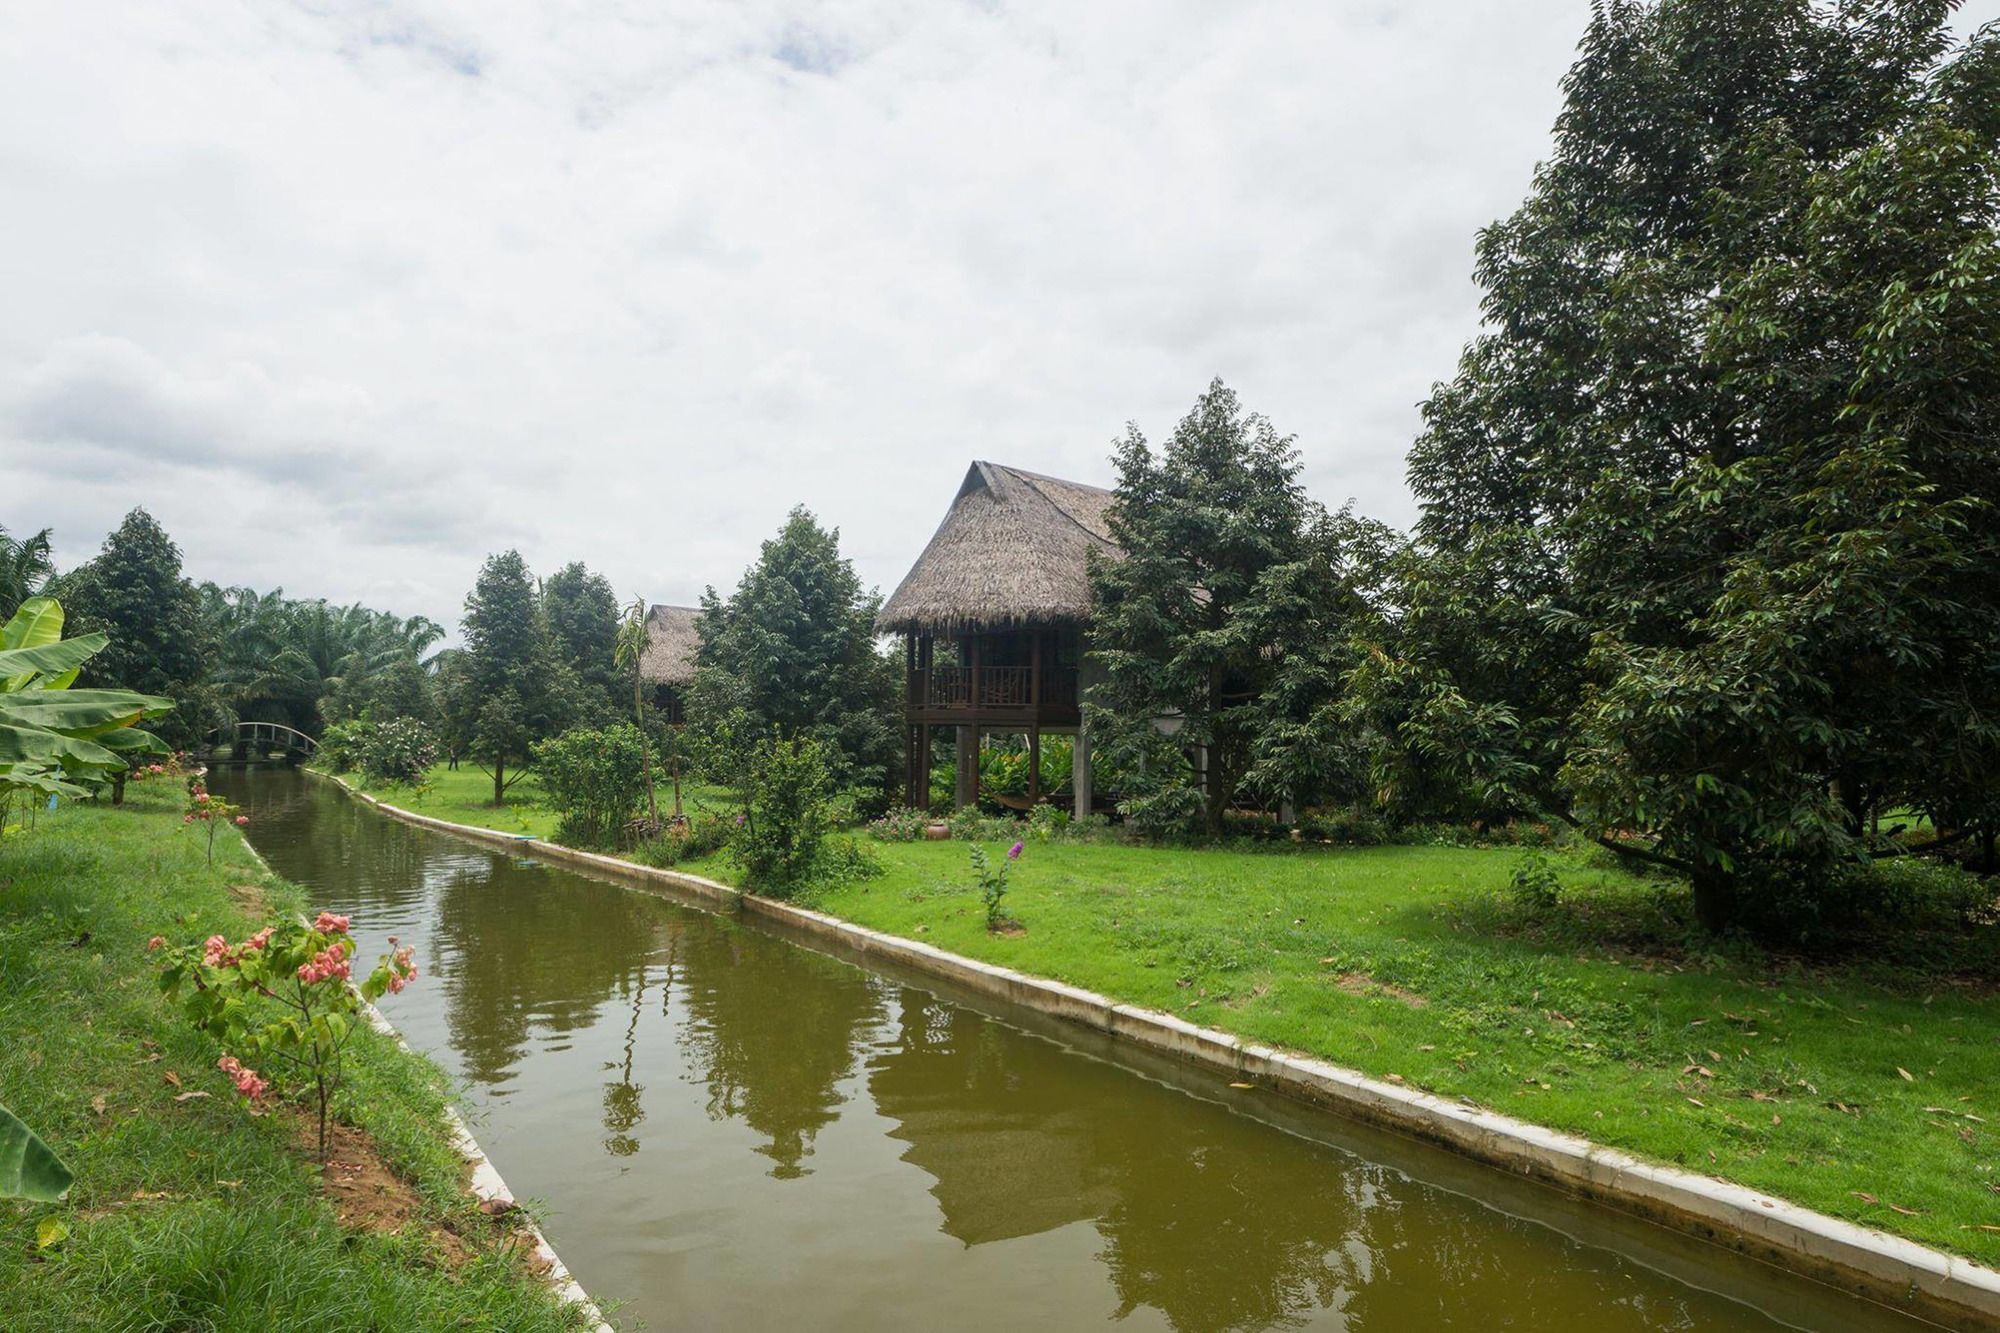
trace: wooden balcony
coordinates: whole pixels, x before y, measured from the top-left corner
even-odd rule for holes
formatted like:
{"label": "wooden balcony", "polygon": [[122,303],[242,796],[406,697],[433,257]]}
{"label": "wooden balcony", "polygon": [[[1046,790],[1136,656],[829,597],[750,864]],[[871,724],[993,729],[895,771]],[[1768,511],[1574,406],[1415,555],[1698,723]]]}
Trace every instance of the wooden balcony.
{"label": "wooden balcony", "polygon": [[938,724],[966,724],[978,720],[1034,722],[1044,725],[1071,726],[1079,720],[1076,670],[1027,666],[936,666],[907,673],[906,713],[910,720]]}

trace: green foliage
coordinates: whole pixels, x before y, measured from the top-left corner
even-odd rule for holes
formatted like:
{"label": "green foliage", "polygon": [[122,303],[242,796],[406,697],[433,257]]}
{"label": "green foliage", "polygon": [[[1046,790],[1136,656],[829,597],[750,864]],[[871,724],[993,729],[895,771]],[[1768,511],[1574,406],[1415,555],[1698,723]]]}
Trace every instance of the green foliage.
{"label": "green foliage", "polygon": [[620,610],[609,580],[574,561],[547,578],[542,584],[542,602],[557,656],[569,667],[580,687],[577,704],[579,720],[595,725],[626,713],[626,680],[616,667]]}
{"label": "green foliage", "polygon": [[535,742],[559,734],[573,717],[578,689],[574,674],[557,654],[544,609],[522,556],[512,550],[487,558],[466,601],[462,627],[467,646],[462,657],[453,658],[445,690],[447,739],[459,752],[480,761],[493,778],[493,803],[502,803],[509,781],[507,768],[525,763]]}
{"label": "green foliage", "polygon": [[1510,875],[1509,892],[1516,905],[1530,916],[1542,916],[1553,910],[1560,902],[1561,886],[1559,877],[1546,855],[1536,850],[1521,854]]}
{"label": "green foliage", "polygon": [[867,824],[866,833],[877,840],[888,842],[910,842],[922,840],[931,821],[928,811],[905,807],[896,807],[888,810]]}
{"label": "green foliage", "polygon": [[399,716],[380,722],[359,724],[367,729],[358,746],[359,767],[367,777],[378,782],[413,785],[422,783],[438,756],[438,743],[430,728],[415,717]]}
{"label": "green foliage", "polygon": [[640,843],[629,852],[632,859],[643,864],[671,867],[710,856],[730,844],[738,827],[734,819],[720,814],[704,813],[689,819],[670,824],[658,837]]}
{"label": "green foliage", "polygon": [[574,729],[533,746],[533,760],[546,803],[560,816],[557,839],[572,846],[605,848],[617,845],[627,824],[636,817],[645,794],[644,739],[639,729],[628,722],[600,729]]}
{"label": "green foliage", "polygon": [[1371,846],[1384,844],[1391,840],[1391,831],[1385,819],[1372,808],[1361,806],[1346,806],[1301,812],[1295,825],[1302,839],[1348,846]]}
{"label": "green foliage", "polygon": [[374,730],[374,724],[363,720],[354,720],[331,725],[323,732],[314,756],[314,765],[334,774],[344,774],[359,768],[363,749]]}
{"label": "green foliage", "polygon": [[775,730],[752,747],[743,791],[745,808],[730,849],[743,872],[750,887],[769,896],[784,898],[799,894],[822,871],[827,839],[834,825],[833,784],[825,749],[808,736],[785,737]]}
{"label": "green foliage", "polygon": [[4,527],[0,527],[0,620],[12,617],[24,601],[39,594],[53,573],[52,552],[50,541],[51,529],[45,528],[27,537],[17,538],[9,536]]}
{"label": "green foliage", "polygon": [[[1351,664],[1353,627],[1367,610],[1363,588],[1388,541],[1386,530],[1347,514],[1330,515],[1303,494],[1298,453],[1263,417],[1243,412],[1235,395],[1218,380],[1209,386],[1157,455],[1134,427],[1117,447],[1118,489],[1109,522],[1126,558],[1091,562],[1096,609],[1091,653],[1105,675],[1084,706],[1102,755],[1129,775],[1124,813],[1151,832],[1222,831],[1224,812],[1243,800],[1269,804],[1353,793],[1360,781],[1362,754],[1341,706],[1343,677]],[[1167,716],[1178,720],[1170,737],[1155,722]]]}
{"label": "green foliage", "polygon": [[1816,892],[1874,851],[1873,813],[1893,805],[1940,813],[1968,828],[2000,824],[2000,552],[1991,515],[2000,491],[1989,442],[2000,432],[2000,116],[2000,33],[1984,31],[1953,53],[1944,5],[1875,9],[1694,1],[1599,7],[1569,77],[1554,152],[1522,209],[1480,236],[1478,269],[1490,325],[1427,404],[1409,475],[1423,507],[1416,548],[1398,563],[1401,609],[1356,687],[1387,753],[1378,778],[1393,801],[1431,812],[1542,813],[1568,818],[1692,875],[1702,920],[1717,929],[1752,910],[1748,897]]}
{"label": "green foliage", "polygon": [[[188,1024],[216,1041],[226,1052],[217,1062],[247,1099],[258,1102],[273,1087],[310,1086],[316,1099],[319,1156],[325,1162],[327,1110],[343,1079],[345,1048],[362,1020],[361,1004],[402,988],[417,975],[411,948],[404,946],[384,955],[358,988],[348,985],[355,951],[347,917],[321,912],[311,925],[300,919],[270,924],[235,945],[217,933],[199,945],[188,944],[167,951],[162,961],[160,988],[166,995],[180,997]],[[245,1064],[246,1058],[266,1067],[266,1074]]]}
{"label": "green foliage", "polygon": [[59,595],[78,631],[106,633],[109,642],[84,671],[82,683],[88,686],[115,686],[174,700],[173,710],[159,717],[154,728],[172,749],[188,749],[221,720],[212,697],[202,689],[215,644],[194,586],[183,576],[180,550],[145,509],[134,509],[106,540],[99,555],[56,581]]}
{"label": "green foliage", "polygon": [[763,543],[759,556],[725,602],[711,588],[703,595],[697,678],[690,692],[688,715],[705,753],[723,763],[710,777],[734,785],[727,772],[742,769],[743,755],[731,759],[720,752],[734,743],[717,731],[758,738],[773,728],[786,737],[810,737],[824,753],[838,787],[864,786],[885,790],[899,752],[897,707],[900,676],[895,664],[877,649],[874,626],[880,596],[864,588],[850,561],[839,553],[837,532],[820,527],[808,510],[795,509],[776,537]]}
{"label": "green foliage", "polygon": [[969,850],[970,866],[984,910],[987,929],[993,932],[1010,921],[1002,909],[1008,886],[1007,882],[1014,863],[1022,854],[1023,844],[1016,841],[996,868],[991,864],[983,848],[975,843]]}
{"label": "green foliage", "polygon": [[243,720],[281,722],[307,734],[318,734],[322,726],[365,718],[382,722],[401,715],[434,722],[437,709],[425,656],[443,635],[442,627],[422,616],[405,618],[355,605],[340,608],[321,599],[291,600],[278,590],[267,593],[206,583],[197,590],[217,648],[209,679],[233,713]]}
{"label": "green foliage", "polygon": [[4,1106],[0,1106],[0,1197],[52,1202],[59,1200],[69,1188],[73,1180],[72,1173],[46,1144]]}
{"label": "green foliage", "polygon": [[103,632],[63,640],[64,609],[51,598],[30,598],[0,629],[0,827],[4,827],[6,806],[17,796],[84,795],[86,788],[123,777],[132,755],[163,752],[164,745],[136,725],[148,716],[165,714],[173,701],[124,690],[71,688],[83,669],[106,650],[109,642]]}

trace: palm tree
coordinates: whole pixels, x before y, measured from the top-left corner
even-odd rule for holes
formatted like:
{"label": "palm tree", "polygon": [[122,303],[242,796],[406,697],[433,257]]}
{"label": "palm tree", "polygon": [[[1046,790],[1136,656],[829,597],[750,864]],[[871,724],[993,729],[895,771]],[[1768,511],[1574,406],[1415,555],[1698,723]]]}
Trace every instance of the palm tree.
{"label": "palm tree", "polygon": [[9,618],[22,602],[37,594],[54,572],[50,539],[51,529],[45,528],[27,538],[15,539],[9,536],[4,527],[0,527],[0,623]]}

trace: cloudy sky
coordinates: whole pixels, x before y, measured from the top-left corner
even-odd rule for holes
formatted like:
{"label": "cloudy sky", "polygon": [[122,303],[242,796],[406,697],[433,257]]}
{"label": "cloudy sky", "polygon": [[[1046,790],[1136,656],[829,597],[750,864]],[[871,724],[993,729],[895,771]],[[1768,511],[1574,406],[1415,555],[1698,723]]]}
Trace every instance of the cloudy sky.
{"label": "cloudy sky", "polygon": [[794,503],[836,526],[866,579],[893,588],[975,456],[1106,483],[1108,445],[1129,420],[1157,439],[1215,374],[1300,441],[1314,492],[1401,524],[1412,516],[1401,468],[1420,400],[1476,326],[1472,235],[1521,199],[1546,139],[1588,0],[1230,3],[1163,0],[298,0],[71,1],[15,9],[0,54],[0,524],[15,532],[53,525],[63,566],[88,557],[126,509],[143,502],[182,543],[191,575],[455,619],[482,556],[515,545],[543,572],[577,557],[608,574],[622,595],[688,601],[708,582],[727,587]]}

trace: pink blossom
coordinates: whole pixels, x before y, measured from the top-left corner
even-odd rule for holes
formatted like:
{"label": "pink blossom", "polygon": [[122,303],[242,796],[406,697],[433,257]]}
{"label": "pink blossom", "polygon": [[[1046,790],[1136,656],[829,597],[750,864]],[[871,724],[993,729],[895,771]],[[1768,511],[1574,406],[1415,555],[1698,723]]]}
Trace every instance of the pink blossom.
{"label": "pink blossom", "polygon": [[212,936],[204,943],[204,962],[211,967],[233,966],[237,961],[237,957],[226,939],[220,933]]}
{"label": "pink blossom", "polygon": [[204,791],[195,793],[195,801],[199,804],[207,805],[212,799],[210,795]]}
{"label": "pink blossom", "polygon": [[269,1087],[268,1081],[258,1075],[256,1071],[245,1066],[234,1056],[224,1055],[217,1062],[217,1067],[231,1077],[238,1092],[251,1100],[255,1100],[263,1096]]}
{"label": "pink blossom", "polygon": [[307,984],[315,984],[332,978],[347,979],[351,974],[351,966],[346,957],[347,951],[346,942],[337,941],[297,969],[298,978]]}
{"label": "pink blossom", "polygon": [[1024,844],[1018,841],[1012,845],[1007,853],[1007,860],[1014,861],[1018,859],[1024,850]]}
{"label": "pink blossom", "polygon": [[318,916],[314,924],[314,930],[324,933],[346,933],[350,925],[350,917],[322,911]]}
{"label": "pink blossom", "polygon": [[237,815],[233,821],[239,827],[248,825],[249,820],[246,815]]}
{"label": "pink blossom", "polygon": [[190,813],[183,813],[183,824],[190,824],[193,820],[194,816]]}
{"label": "pink blossom", "polygon": [[146,948],[149,952],[157,950],[165,946],[166,942],[163,936],[155,935],[148,940]]}
{"label": "pink blossom", "polygon": [[266,926],[247,939],[241,947],[246,950],[261,950],[265,948],[276,927]]}

